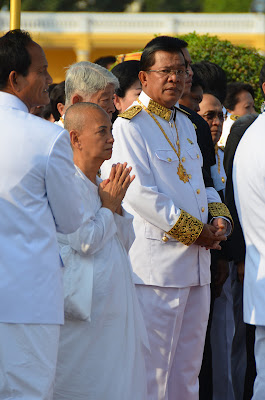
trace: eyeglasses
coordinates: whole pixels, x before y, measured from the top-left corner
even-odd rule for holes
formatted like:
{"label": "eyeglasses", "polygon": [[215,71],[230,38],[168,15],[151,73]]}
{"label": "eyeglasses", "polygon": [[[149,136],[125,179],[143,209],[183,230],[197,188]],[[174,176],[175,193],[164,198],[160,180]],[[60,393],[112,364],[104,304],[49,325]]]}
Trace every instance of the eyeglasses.
{"label": "eyeglasses", "polygon": [[188,70],[178,69],[174,70],[168,69],[163,69],[159,70],[148,70],[145,72],[154,72],[158,73],[162,76],[165,77],[169,77],[175,74],[176,74],[177,77],[184,77],[189,75],[189,71]]}
{"label": "eyeglasses", "polygon": [[212,121],[217,118],[218,118],[220,122],[223,122],[224,120],[224,116],[222,112],[210,111],[206,113],[201,116],[208,121]]}

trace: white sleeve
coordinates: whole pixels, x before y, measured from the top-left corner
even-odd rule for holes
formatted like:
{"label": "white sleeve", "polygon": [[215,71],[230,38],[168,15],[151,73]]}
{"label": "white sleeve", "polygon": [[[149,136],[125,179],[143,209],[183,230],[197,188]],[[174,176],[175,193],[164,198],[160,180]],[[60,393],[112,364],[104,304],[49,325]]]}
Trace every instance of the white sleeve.
{"label": "white sleeve", "polygon": [[129,124],[125,127],[120,124],[117,132],[118,138],[115,134],[115,142],[113,154],[111,161],[113,163],[122,162],[126,161],[133,169],[131,173],[137,176],[130,186],[125,196],[125,200],[141,217],[162,230],[169,231],[176,223],[180,214],[181,210],[175,206],[172,200],[166,195],[158,191],[153,174],[150,168],[146,147],[141,135],[135,127]]}
{"label": "white sleeve", "polygon": [[101,207],[95,215],[91,213],[86,213],[85,219],[80,228],[75,232],[67,236],[68,241],[70,246],[81,255],[85,255],[87,254],[91,255],[95,253],[105,246],[106,242],[110,240],[117,232],[117,228],[115,223],[114,216],[111,210]]}
{"label": "white sleeve", "polygon": [[115,212],[114,217],[117,228],[117,233],[121,243],[122,243],[128,253],[132,244],[135,239],[135,235],[132,223],[133,220],[133,216],[124,209],[122,209],[123,215],[121,216]]}
{"label": "white sleeve", "polygon": [[73,232],[81,225],[83,214],[83,207],[78,185],[76,183],[74,178],[75,172],[75,168],[73,162],[73,156],[70,144],[69,133],[64,129],[61,134],[58,136],[53,145],[48,158],[46,169],[45,181],[48,201],[53,215],[57,231],[65,234]]}

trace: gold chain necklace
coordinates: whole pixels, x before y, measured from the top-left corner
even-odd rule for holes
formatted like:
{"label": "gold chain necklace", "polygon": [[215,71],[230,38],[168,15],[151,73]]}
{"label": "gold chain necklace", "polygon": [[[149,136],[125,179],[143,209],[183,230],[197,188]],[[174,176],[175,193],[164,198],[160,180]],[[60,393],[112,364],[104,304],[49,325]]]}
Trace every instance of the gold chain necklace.
{"label": "gold chain necklace", "polygon": [[165,131],[162,127],[158,120],[156,118],[144,104],[138,98],[137,101],[141,106],[153,119],[160,129],[168,143],[176,154],[178,158],[179,162],[177,173],[179,177],[179,179],[183,181],[185,183],[189,181],[189,177],[181,161],[180,150],[180,145],[179,136],[175,121],[174,120],[174,125],[176,130],[177,138],[176,145],[177,143],[177,150],[174,146],[167,135]]}

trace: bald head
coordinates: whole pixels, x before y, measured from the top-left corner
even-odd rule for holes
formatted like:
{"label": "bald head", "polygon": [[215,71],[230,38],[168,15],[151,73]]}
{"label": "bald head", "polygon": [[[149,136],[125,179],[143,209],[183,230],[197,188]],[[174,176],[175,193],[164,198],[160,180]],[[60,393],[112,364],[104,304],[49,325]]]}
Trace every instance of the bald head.
{"label": "bald head", "polygon": [[103,116],[108,116],[107,114],[101,107],[94,103],[86,102],[82,102],[84,103],[77,103],[73,105],[68,108],[65,114],[64,126],[66,130],[71,131],[71,130],[82,131],[84,127],[85,124],[87,124],[88,120],[93,118],[94,114],[96,110],[101,113],[102,113]]}

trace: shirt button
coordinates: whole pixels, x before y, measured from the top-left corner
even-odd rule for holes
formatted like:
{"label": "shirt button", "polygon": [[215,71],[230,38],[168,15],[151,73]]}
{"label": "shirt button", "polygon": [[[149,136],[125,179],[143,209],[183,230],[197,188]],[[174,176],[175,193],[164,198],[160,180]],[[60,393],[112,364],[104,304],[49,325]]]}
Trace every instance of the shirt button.
{"label": "shirt button", "polygon": [[197,154],[197,159],[199,159],[199,154]]}
{"label": "shirt button", "polygon": [[197,189],[196,193],[197,191],[197,194],[200,194],[200,189]]}
{"label": "shirt button", "polygon": [[188,178],[191,179],[192,177],[191,173],[190,175],[189,173]]}
{"label": "shirt button", "polygon": [[170,162],[173,160],[171,158],[167,158],[167,161]]}
{"label": "shirt button", "polygon": [[223,177],[221,179],[223,184],[224,182],[225,184],[225,178]]}
{"label": "shirt button", "polygon": [[204,212],[205,210],[204,206],[203,208],[202,206],[201,211]]}
{"label": "shirt button", "polygon": [[165,234],[162,238],[162,241],[166,243],[169,239],[168,238]]}
{"label": "shirt button", "polygon": [[183,157],[181,161],[184,162],[186,161],[185,157]]}

